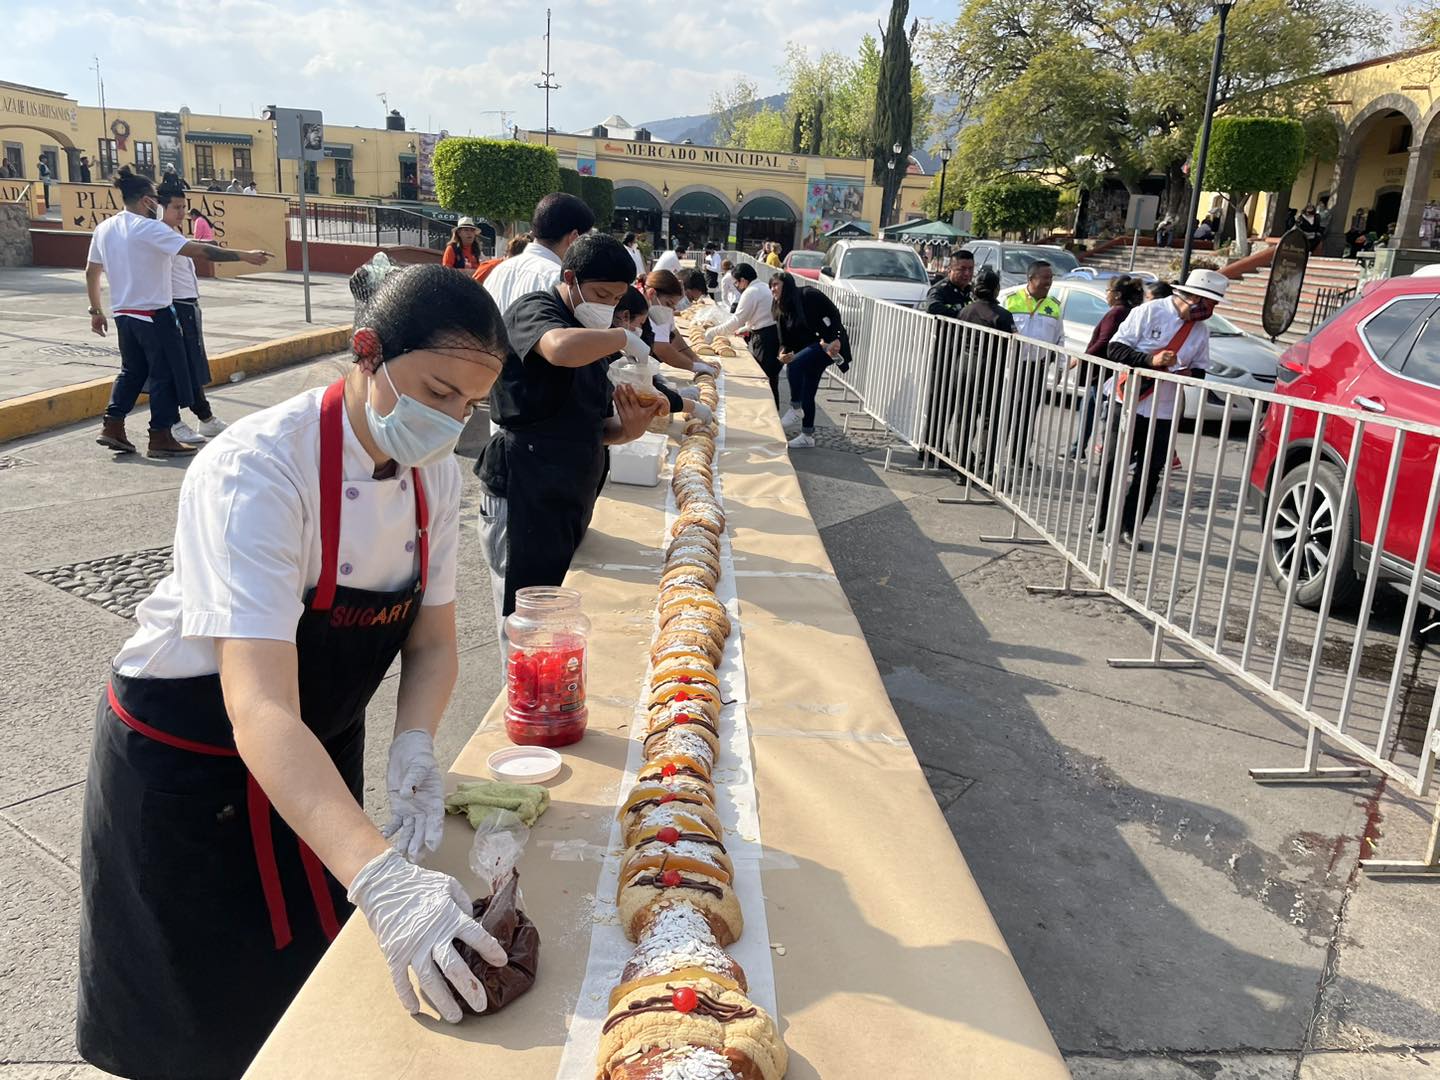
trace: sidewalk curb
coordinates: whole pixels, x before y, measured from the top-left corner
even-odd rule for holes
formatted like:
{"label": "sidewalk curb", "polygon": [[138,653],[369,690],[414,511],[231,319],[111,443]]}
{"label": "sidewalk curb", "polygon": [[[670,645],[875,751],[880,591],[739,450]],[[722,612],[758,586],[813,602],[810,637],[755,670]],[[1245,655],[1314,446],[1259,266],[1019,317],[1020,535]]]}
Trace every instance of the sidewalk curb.
{"label": "sidewalk curb", "polygon": [[[0,402],[0,444],[89,419],[98,419],[104,412],[114,380],[113,376],[30,394]],[[227,383],[235,371],[253,375],[341,351],[347,347],[350,331],[347,325],[302,333],[209,357],[213,386]]]}

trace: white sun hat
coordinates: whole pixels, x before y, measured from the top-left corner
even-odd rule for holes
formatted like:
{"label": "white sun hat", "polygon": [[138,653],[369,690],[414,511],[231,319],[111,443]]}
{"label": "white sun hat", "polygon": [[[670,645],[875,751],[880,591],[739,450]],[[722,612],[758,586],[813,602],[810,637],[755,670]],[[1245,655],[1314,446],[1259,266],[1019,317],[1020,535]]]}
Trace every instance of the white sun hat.
{"label": "white sun hat", "polygon": [[1174,286],[1176,291],[1209,299],[1219,302],[1223,300],[1231,280],[1218,271],[1203,269],[1192,270],[1185,283]]}

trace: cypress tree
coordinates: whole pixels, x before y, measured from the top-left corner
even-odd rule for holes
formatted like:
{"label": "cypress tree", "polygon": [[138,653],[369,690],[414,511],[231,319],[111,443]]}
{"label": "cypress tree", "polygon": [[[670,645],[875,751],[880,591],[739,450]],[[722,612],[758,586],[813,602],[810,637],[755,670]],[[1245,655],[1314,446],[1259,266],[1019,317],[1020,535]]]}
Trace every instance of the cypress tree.
{"label": "cypress tree", "polygon": [[[890,222],[899,182],[903,178],[910,151],[913,120],[911,43],[919,23],[906,32],[905,22],[908,15],[909,0],[892,0],[887,29],[882,30],[882,50],[871,138],[873,159],[873,182],[882,186],[885,196],[880,221],[882,227]],[[892,146],[898,143],[903,148],[900,155],[892,154]],[[893,171],[888,164],[893,157],[896,163]]]}

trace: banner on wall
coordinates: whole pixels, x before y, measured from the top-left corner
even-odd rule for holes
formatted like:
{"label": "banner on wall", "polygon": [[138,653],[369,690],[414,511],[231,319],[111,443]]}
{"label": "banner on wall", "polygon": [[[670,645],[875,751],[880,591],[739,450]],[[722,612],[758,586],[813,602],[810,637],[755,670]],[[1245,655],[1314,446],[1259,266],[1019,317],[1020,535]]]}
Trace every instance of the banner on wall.
{"label": "banner on wall", "polygon": [[177,175],[184,177],[185,172],[182,145],[183,141],[181,119],[178,113],[156,112],[155,119],[158,164],[162,175],[168,169],[173,168]]}
{"label": "banner on wall", "polygon": [[420,201],[436,202],[433,163],[433,153],[442,136],[422,133],[417,138],[417,161],[419,196]]}
{"label": "banner on wall", "polygon": [[[257,267],[241,262],[215,263],[216,276],[228,277],[285,267],[287,199],[283,197],[234,194],[193,190],[187,193],[188,208],[200,210],[212,224],[217,246],[246,250],[262,248],[277,256],[267,267]],[[51,184],[52,197],[59,204],[63,230],[74,232],[91,232],[103,221],[124,210],[117,188],[107,185]],[[183,230],[190,236],[191,226],[188,216]]]}
{"label": "banner on wall", "polygon": [[583,176],[596,176],[596,159],[592,156],[577,155],[576,162],[576,168],[578,173]]}
{"label": "banner on wall", "polygon": [[806,246],[816,246],[821,236],[846,222],[857,221],[862,214],[864,197],[864,181],[848,180],[813,180],[808,183],[805,210],[804,233]]}

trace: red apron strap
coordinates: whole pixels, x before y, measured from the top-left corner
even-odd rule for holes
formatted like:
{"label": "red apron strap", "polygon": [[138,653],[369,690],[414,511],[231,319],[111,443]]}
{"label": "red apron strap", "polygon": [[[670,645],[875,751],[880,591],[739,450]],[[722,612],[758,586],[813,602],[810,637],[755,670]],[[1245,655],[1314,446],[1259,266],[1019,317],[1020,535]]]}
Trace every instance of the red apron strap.
{"label": "red apron strap", "polygon": [[343,482],[344,379],[329,385],[322,398],[320,428],[320,472],[322,565],[312,604],[313,609],[327,611],[332,607],[336,590],[341,517],[341,494]]}
{"label": "red apron strap", "polygon": [[213,745],[183,738],[160,730],[138,719],[122,706],[115,691],[113,683],[108,683],[107,688],[107,698],[109,706],[119,719],[137,733],[152,740],[184,751],[211,756],[230,757],[239,757],[238,751],[233,748]]}
{"label": "red apron strap", "polygon": [[412,476],[415,490],[416,517],[419,551],[419,580],[422,594],[427,586],[429,554],[428,523],[429,517],[427,501],[419,468],[412,468]]}
{"label": "red apron strap", "polygon": [[340,930],[340,925],[335,910],[333,900],[326,879],[324,866],[310,847],[303,841],[299,841],[299,852],[319,921],[328,941],[334,941]]}
{"label": "red apron strap", "polygon": [[271,822],[271,805],[266,794],[252,775],[247,774],[247,806],[253,845],[263,893],[270,919],[275,947],[279,951],[291,944],[292,938],[273,842]]}
{"label": "red apron strap", "polygon": [[[1158,351],[1173,351],[1177,353],[1182,348],[1194,327],[1195,323],[1187,321],[1164,348]],[[1116,389],[1116,399],[1123,402],[1123,390],[1128,378],[1129,370],[1120,373],[1117,379]],[[1138,401],[1145,401],[1154,393],[1158,383],[1152,379],[1142,391]]]}

